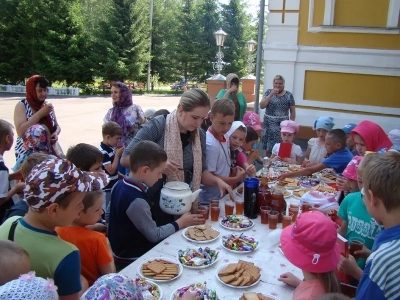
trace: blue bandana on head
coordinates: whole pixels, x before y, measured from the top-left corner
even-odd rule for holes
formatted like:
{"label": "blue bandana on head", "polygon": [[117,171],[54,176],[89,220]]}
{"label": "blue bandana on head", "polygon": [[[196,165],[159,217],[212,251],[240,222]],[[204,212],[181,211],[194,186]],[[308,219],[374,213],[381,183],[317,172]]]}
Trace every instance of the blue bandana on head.
{"label": "blue bandana on head", "polygon": [[332,130],[333,126],[334,128],[334,122],[333,124],[334,119],[331,117],[319,117],[315,122],[313,128],[315,130],[320,129],[324,129],[328,131]]}

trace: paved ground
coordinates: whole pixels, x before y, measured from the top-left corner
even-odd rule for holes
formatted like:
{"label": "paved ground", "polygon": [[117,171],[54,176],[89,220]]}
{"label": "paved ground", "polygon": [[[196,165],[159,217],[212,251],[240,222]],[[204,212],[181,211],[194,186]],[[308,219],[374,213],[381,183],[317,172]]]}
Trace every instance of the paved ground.
{"label": "paved ground", "polygon": [[[108,109],[112,107],[111,101],[111,97],[103,96],[92,96],[70,97],[50,96],[49,99],[54,105],[57,118],[62,130],[58,140],[65,152],[69,146],[82,142],[88,143],[97,146],[102,139],[101,134],[101,127],[103,123],[103,119]],[[170,111],[177,107],[179,100],[179,96],[152,96],[144,95],[142,96],[134,96],[133,101],[141,106],[145,110],[149,108],[160,109],[164,108]],[[13,124],[13,119],[14,109],[17,102],[25,97],[23,94],[0,93],[0,119],[4,119]],[[4,155],[6,165],[10,168],[15,165],[14,147]]]}

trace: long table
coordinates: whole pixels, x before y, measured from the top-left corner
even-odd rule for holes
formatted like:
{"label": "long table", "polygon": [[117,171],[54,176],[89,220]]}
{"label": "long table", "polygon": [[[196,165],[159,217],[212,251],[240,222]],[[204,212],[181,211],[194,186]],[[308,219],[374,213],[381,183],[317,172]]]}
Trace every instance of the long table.
{"label": "long table", "polygon": [[[261,224],[260,217],[254,220],[255,226],[247,231],[243,231],[245,234],[253,237],[260,242],[259,248],[255,252],[248,254],[238,254],[227,251],[221,246],[221,236],[238,232],[228,230],[220,226],[218,222],[212,222],[208,219],[206,224],[210,224],[216,230],[220,231],[220,237],[215,241],[205,244],[192,243],[184,238],[181,230],[168,237],[127,267],[120,272],[122,274],[132,278],[139,277],[138,268],[143,261],[150,259],[163,257],[177,260],[178,250],[184,250],[188,247],[192,248],[207,247],[219,250],[218,262],[208,268],[199,270],[188,269],[184,267],[182,275],[178,278],[172,281],[164,283],[158,283],[163,291],[163,299],[169,299],[174,291],[179,288],[194,283],[206,281],[209,288],[216,289],[219,299],[239,299],[243,293],[249,291],[262,293],[266,295],[271,295],[282,300],[291,299],[292,295],[294,289],[277,280],[281,273],[290,272],[302,279],[302,271],[290,263],[283,255],[278,247],[279,243],[280,235],[282,231],[280,223],[276,230],[270,230],[267,225]],[[237,262],[240,259],[245,260],[253,263],[257,266],[261,268],[261,278],[259,283],[253,287],[242,289],[236,289],[225,285],[218,281],[216,274],[218,267],[224,264]],[[220,218],[224,215],[224,200],[229,196],[225,196],[220,202],[221,211]],[[298,203],[299,201],[293,197],[286,199],[288,205],[291,203]],[[234,189],[234,194],[235,198],[241,198]]]}

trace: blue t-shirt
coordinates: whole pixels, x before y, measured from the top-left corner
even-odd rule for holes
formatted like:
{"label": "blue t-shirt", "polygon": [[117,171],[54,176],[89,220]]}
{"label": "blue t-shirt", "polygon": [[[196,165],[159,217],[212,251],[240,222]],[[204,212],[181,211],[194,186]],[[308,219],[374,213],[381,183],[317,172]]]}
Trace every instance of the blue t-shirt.
{"label": "blue t-shirt", "polygon": [[344,148],[344,149],[338,151],[334,153],[322,161],[322,164],[326,166],[334,169],[336,173],[342,173],[352,159],[354,155],[350,152],[348,148]]}
{"label": "blue t-shirt", "polygon": [[[381,231],[381,226],[370,216],[362,199],[361,192],[355,192],[347,195],[342,202],[339,209],[338,216],[343,220],[347,222],[347,230],[345,238],[349,240],[353,238],[360,238],[365,241],[365,245],[368,249],[372,249],[375,239],[376,235]],[[359,267],[363,269],[365,265],[365,260],[361,258],[356,261]]]}
{"label": "blue t-shirt", "polygon": [[400,249],[400,225],[398,225],[393,227],[382,230],[376,237],[372,252],[368,259],[357,290],[355,300],[373,299],[381,299],[400,300],[400,269],[399,265]]}

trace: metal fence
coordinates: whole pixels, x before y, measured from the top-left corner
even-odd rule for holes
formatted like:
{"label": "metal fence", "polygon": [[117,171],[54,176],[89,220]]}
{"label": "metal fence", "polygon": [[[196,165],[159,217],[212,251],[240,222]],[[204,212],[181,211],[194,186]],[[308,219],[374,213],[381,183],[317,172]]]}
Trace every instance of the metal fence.
{"label": "metal fence", "polygon": [[[48,90],[48,95],[72,96],[79,96],[79,88],[66,87],[58,88],[49,87]],[[18,85],[0,85],[0,92],[17,93],[26,93],[26,86]]]}

